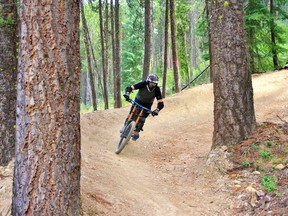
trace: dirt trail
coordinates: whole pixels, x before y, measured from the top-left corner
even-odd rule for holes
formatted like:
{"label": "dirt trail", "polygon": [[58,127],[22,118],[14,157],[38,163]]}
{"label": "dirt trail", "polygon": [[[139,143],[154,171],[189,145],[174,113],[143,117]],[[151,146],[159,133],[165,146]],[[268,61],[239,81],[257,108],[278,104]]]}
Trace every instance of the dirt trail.
{"label": "dirt trail", "polygon": [[[119,131],[128,112],[129,107],[114,110],[102,111],[82,115],[82,194],[84,211],[86,215],[140,215],[144,216],[149,215],[181,216],[190,215],[232,215],[232,209],[235,205],[234,198],[226,191],[220,189],[223,185],[222,176],[206,164],[207,156],[210,150],[213,130],[213,95],[212,84],[207,84],[184,91],[165,100],[165,107],[158,117],[147,119],[144,130],[140,135],[140,139],[135,142],[131,141],[119,156],[114,153],[115,145],[119,137]],[[279,122],[278,114],[282,119],[288,120],[288,92],[287,87],[288,75],[287,70],[253,76],[254,97],[257,122],[270,121]]]}
{"label": "dirt trail", "polygon": [[[212,84],[205,84],[185,91],[165,99],[165,107],[156,118],[148,117],[144,129],[140,134],[140,139],[135,142],[131,141],[118,156],[114,152],[116,143],[119,138],[119,133],[130,107],[96,112],[82,115],[81,120],[82,142],[82,166],[81,189],[84,215],[134,216],[164,216],[233,215],[233,208],[237,203],[236,197],[231,195],[231,191],[225,190],[225,176],[220,175],[216,170],[205,164],[210,150],[213,130],[213,95]],[[288,122],[288,92],[287,88],[288,74],[287,70],[282,71],[274,72],[253,76],[254,99],[257,122],[269,121],[274,122],[280,121],[277,115]],[[0,215],[8,215],[11,198],[13,168],[11,164],[6,167],[0,167]]]}

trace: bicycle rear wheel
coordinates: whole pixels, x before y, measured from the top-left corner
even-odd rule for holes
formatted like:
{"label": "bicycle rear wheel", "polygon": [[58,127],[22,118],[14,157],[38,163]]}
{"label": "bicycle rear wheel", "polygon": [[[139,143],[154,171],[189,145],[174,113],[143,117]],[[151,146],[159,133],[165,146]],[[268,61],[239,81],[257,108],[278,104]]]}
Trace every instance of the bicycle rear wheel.
{"label": "bicycle rear wheel", "polygon": [[115,153],[118,154],[123,150],[125,146],[128,142],[129,141],[136,126],[136,125],[135,121],[132,121],[128,123],[125,128],[123,132],[121,133],[119,142],[117,143]]}

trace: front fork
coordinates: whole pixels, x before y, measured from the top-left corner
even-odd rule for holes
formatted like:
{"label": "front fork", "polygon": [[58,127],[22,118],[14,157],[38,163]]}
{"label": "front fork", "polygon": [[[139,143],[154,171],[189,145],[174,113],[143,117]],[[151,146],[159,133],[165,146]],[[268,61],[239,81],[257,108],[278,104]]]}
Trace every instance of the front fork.
{"label": "front fork", "polygon": [[128,121],[134,119],[132,118],[136,115],[138,117],[135,119],[136,125],[136,127],[144,111],[144,109],[140,109],[140,110],[139,114],[136,114],[137,106],[135,104],[134,106],[130,114],[129,113]]}
{"label": "front fork", "polygon": [[[131,112],[132,113],[129,113],[128,117],[125,122],[124,130],[122,134],[122,137],[127,137],[128,134],[127,133],[126,128],[130,121],[134,120],[136,124],[136,125],[135,129],[136,128],[138,123],[139,123],[141,117],[144,111],[144,109],[140,109],[140,112],[139,113],[135,113],[137,112],[137,107],[135,104]],[[135,118],[136,115],[136,120]]]}

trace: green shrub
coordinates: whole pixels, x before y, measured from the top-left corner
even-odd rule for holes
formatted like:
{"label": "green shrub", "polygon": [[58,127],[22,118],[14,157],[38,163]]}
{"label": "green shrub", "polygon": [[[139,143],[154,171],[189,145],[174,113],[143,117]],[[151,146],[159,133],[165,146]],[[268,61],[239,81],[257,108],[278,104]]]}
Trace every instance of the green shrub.
{"label": "green shrub", "polygon": [[247,161],[243,161],[242,163],[243,167],[247,168],[250,167],[250,163]]}
{"label": "green shrub", "polygon": [[265,160],[271,158],[272,156],[269,149],[263,149],[265,150],[260,150],[259,152],[261,156],[261,158]]}
{"label": "green shrub", "polygon": [[264,176],[266,175],[262,176],[262,184],[265,189],[269,192],[275,191],[278,180],[276,176]]}

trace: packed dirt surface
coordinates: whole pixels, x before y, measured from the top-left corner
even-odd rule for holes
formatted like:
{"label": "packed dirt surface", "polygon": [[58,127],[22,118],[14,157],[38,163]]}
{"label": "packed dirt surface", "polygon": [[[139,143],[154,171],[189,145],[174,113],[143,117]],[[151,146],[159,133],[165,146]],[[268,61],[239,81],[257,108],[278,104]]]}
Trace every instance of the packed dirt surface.
{"label": "packed dirt surface", "polygon": [[[124,108],[94,112],[81,115],[82,146],[82,161],[81,186],[83,215],[136,216],[162,216],[235,215],[238,199],[226,186],[227,178],[218,168],[207,163],[208,156],[212,145],[213,123],[213,90],[212,84],[205,84],[181,92],[165,99],[165,107],[157,117],[148,117],[144,127],[144,131],[140,133],[140,137],[136,142],[131,140],[122,152],[118,155],[114,153],[116,144],[119,139],[119,132],[129,111],[130,105]],[[279,123],[281,119],[288,122],[288,92],[287,88],[288,76],[288,70],[284,70],[253,76],[254,102],[257,123],[268,122]],[[11,168],[2,168],[0,178],[1,184],[0,189],[6,193],[0,193],[0,214],[6,215],[11,199],[11,186],[7,182],[11,183],[12,175]]]}
{"label": "packed dirt surface", "polygon": [[[222,190],[226,178],[214,168],[206,163],[212,143],[213,125],[213,93],[212,84],[205,84],[182,92],[165,99],[165,107],[157,117],[148,117],[144,127],[144,131],[140,133],[140,137],[136,142],[131,141],[119,155],[114,154],[115,146],[119,138],[119,133],[130,107],[113,110],[101,111],[82,115],[82,196],[85,215],[121,215],[125,216],[132,215],[150,216],[155,215],[163,216],[220,215],[234,215],[234,210],[237,204],[236,198],[228,190]],[[287,88],[288,76],[288,70],[257,75],[253,76],[254,102],[257,121],[259,123],[267,121],[276,123],[280,121],[277,115],[288,122],[288,92]]]}

